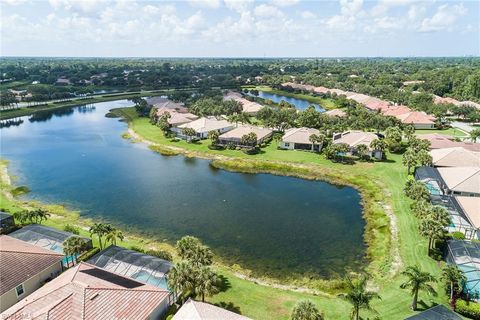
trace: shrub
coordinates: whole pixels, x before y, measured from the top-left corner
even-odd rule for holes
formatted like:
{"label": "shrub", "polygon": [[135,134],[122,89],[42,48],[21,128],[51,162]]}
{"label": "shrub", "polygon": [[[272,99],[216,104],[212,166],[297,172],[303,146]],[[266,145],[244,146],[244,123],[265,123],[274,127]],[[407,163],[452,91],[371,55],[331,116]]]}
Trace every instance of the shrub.
{"label": "shrub", "polygon": [[141,248],[136,246],[131,246],[130,249],[131,250],[143,253],[145,253],[144,249]]}
{"label": "shrub", "polygon": [[96,247],[92,249],[88,251],[87,251],[80,255],[77,259],[79,261],[86,261],[90,259],[92,257],[99,252],[100,252],[100,248]]}
{"label": "shrub", "polygon": [[76,226],[68,224],[64,226],[64,231],[72,233],[76,235],[79,235],[80,231],[80,229]]}
{"label": "shrub", "polygon": [[173,260],[172,254],[166,251],[162,250],[149,250],[145,252],[148,255],[154,256],[164,260],[171,261]]}
{"label": "shrub", "polygon": [[234,150],[236,149],[236,145],[235,144],[230,142],[231,143],[228,143],[226,147],[228,147],[226,148],[230,150]]}
{"label": "shrub", "polygon": [[247,148],[243,148],[242,150],[245,154],[252,155],[257,153],[258,151],[259,150],[255,147],[245,147]]}
{"label": "shrub", "polygon": [[462,240],[466,239],[465,238],[465,237],[464,233],[457,231],[455,231],[451,233],[453,239]]}
{"label": "shrub", "polygon": [[466,317],[473,319],[480,319],[480,304],[460,299],[456,301],[456,306],[455,311],[460,314]]}

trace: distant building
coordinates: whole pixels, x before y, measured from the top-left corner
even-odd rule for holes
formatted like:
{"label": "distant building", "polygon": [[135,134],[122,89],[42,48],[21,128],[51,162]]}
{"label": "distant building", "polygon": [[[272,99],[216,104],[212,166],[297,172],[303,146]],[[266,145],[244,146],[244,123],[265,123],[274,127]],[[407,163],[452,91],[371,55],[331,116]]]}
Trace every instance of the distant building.
{"label": "distant building", "polygon": [[370,152],[370,156],[378,159],[382,159],[383,155],[382,151],[374,149],[370,147],[371,143],[379,137],[375,134],[370,132],[365,132],[356,130],[347,131],[339,134],[334,134],[333,139],[333,144],[338,144],[342,143],[347,144],[350,148],[350,154],[354,155],[357,153],[357,149],[359,145],[365,145]]}
{"label": "distant building", "polygon": [[257,137],[257,141],[256,141],[255,145],[258,145],[262,143],[267,139],[271,137],[273,132],[271,129],[258,127],[250,125],[243,125],[226,132],[219,136],[219,143],[225,145],[232,143],[235,145],[242,145],[241,140],[244,135],[251,133],[255,133]]}
{"label": "distant building", "polygon": [[448,148],[461,147],[468,150],[476,152],[480,152],[480,143],[466,142],[465,141],[461,142],[454,141],[453,138],[448,136],[434,133],[435,134],[418,134],[416,135],[418,138],[426,140],[430,142],[430,150]]}
{"label": "distant building", "polygon": [[70,85],[71,83],[69,79],[65,78],[61,77],[63,78],[59,78],[56,80],[56,84],[61,85]]}
{"label": "distant building", "polygon": [[2,315],[3,319],[27,319],[35,315],[35,319],[80,319],[84,320],[95,319],[160,319],[164,314],[172,303],[170,291],[160,289],[154,286],[139,282],[102,269],[87,263],[83,262],[68,270],[7,310]]}
{"label": "distant building", "polygon": [[147,104],[153,107],[160,109],[166,109],[175,110],[178,112],[183,113],[188,112],[188,110],[184,105],[183,103],[179,103],[172,101],[165,97],[161,96],[155,96],[151,97],[145,98]]}
{"label": "distant building", "polygon": [[404,124],[408,125],[412,125],[415,129],[433,129],[435,126],[435,117],[429,115],[424,112],[414,111],[409,112],[394,116],[398,119]]}
{"label": "distant building", "polygon": [[455,147],[453,148],[436,149],[429,152],[432,157],[432,165],[436,167],[480,167],[480,153],[471,151],[466,149],[462,147]]}
{"label": "distant building", "polygon": [[417,84],[421,84],[425,82],[426,81],[420,80],[413,80],[411,81],[404,81],[402,84],[405,86]]}
{"label": "distant building", "polygon": [[174,110],[176,109],[171,109],[164,107],[162,107],[157,109],[156,113],[159,118],[165,114],[165,113],[169,113],[170,114],[170,118],[168,119],[168,123],[173,127],[177,127],[177,126],[191,122],[198,119],[199,117],[191,113],[187,112],[181,112]]}
{"label": "distant building", "polygon": [[245,99],[242,95],[242,94],[236,92],[230,91],[225,95],[223,99],[226,101],[227,100],[231,100],[236,101],[242,105],[242,112],[252,115],[258,113],[263,107],[262,105],[256,102]]}
{"label": "distant building", "polygon": [[62,271],[62,266],[63,254],[42,248],[3,234],[0,238],[0,310],[1,313],[22,299],[28,296],[47,282],[59,275]]}
{"label": "distant building", "polygon": [[314,146],[310,140],[310,136],[314,134],[319,136],[320,131],[316,129],[310,128],[302,127],[300,128],[293,128],[286,130],[280,142],[280,148],[284,149],[295,150],[308,150],[321,151],[322,146],[315,144]]}
{"label": "distant building", "polygon": [[215,320],[219,319],[224,320],[249,320],[250,318],[241,315],[207,303],[195,301],[189,298],[182,306],[173,317],[172,320]]}
{"label": "distant building", "polygon": [[182,132],[184,128],[190,128],[196,131],[196,137],[202,139],[206,139],[210,131],[216,131],[221,134],[231,130],[234,128],[234,124],[231,123],[226,120],[222,119],[218,119],[214,117],[203,117],[188,123],[184,124],[177,127],[172,128],[172,131],[175,132],[178,137],[183,138],[187,138]]}
{"label": "distant building", "polygon": [[348,114],[342,110],[338,109],[334,109],[332,110],[331,110],[324,112],[324,114],[333,117],[335,116],[340,117],[344,117]]}
{"label": "distant building", "polygon": [[436,104],[450,104],[459,105],[460,102],[458,100],[448,97],[441,97],[437,95],[434,95],[434,101],[432,101]]}

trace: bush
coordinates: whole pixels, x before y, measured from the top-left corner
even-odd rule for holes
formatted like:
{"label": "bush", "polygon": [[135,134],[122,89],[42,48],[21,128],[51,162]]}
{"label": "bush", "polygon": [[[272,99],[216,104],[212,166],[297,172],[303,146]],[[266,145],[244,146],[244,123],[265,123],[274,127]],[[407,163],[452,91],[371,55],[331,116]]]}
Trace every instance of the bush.
{"label": "bush", "polygon": [[235,144],[230,142],[231,143],[228,143],[226,147],[228,147],[226,148],[230,150],[234,150],[236,149],[236,145]]}
{"label": "bush", "polygon": [[86,261],[90,259],[92,257],[99,252],[100,252],[100,248],[96,247],[92,249],[83,253],[79,256],[78,256],[77,260],[80,262],[81,261]]}
{"label": "bush", "polygon": [[76,235],[79,235],[80,231],[80,230],[77,226],[73,226],[73,225],[68,224],[64,226],[64,231],[72,233]]}
{"label": "bush", "polygon": [[172,254],[168,252],[163,250],[149,250],[145,252],[148,255],[154,256],[164,260],[171,261],[173,260]]}
{"label": "bush", "polygon": [[455,239],[460,240],[464,240],[465,238],[465,237],[464,233],[457,231],[455,231],[451,233],[452,238]]}
{"label": "bush", "polygon": [[460,314],[471,319],[480,319],[480,304],[460,299],[456,301],[456,306],[455,311]]}
{"label": "bush", "polygon": [[145,253],[144,249],[141,248],[136,246],[132,246],[131,245],[130,250],[136,251],[141,253]]}
{"label": "bush", "polygon": [[255,147],[245,147],[247,148],[243,148],[242,150],[245,154],[252,155],[258,153],[258,149]]}

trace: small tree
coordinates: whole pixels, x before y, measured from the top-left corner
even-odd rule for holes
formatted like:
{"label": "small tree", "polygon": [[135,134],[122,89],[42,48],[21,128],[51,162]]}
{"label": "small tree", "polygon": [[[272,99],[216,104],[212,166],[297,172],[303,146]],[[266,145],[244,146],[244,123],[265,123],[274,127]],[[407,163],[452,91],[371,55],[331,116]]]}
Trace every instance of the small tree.
{"label": "small tree", "polygon": [[447,292],[450,296],[450,300],[453,300],[454,292],[461,293],[463,289],[462,284],[466,282],[466,278],[463,272],[454,265],[446,264],[442,271],[442,278],[446,284]]}
{"label": "small tree", "polygon": [[369,291],[367,289],[367,278],[364,276],[353,280],[349,277],[345,278],[345,283],[347,292],[341,296],[352,305],[351,318],[358,320],[360,317],[359,313],[361,309],[373,310],[370,304],[373,299],[381,299],[379,295],[375,292]]}
{"label": "small tree", "polygon": [[436,278],[427,272],[422,272],[418,266],[408,266],[405,271],[401,274],[407,277],[407,281],[406,281],[399,286],[403,289],[410,288],[411,290],[411,294],[413,297],[411,308],[415,311],[417,310],[418,294],[420,290],[426,291],[430,294],[436,296],[437,294],[433,287],[429,284],[436,282]]}
{"label": "small tree", "polygon": [[411,199],[416,201],[424,199],[425,200],[429,200],[430,198],[430,194],[426,186],[423,182],[410,179],[409,181],[408,179],[404,188],[405,195]]}
{"label": "small tree", "polygon": [[187,142],[191,142],[192,138],[196,136],[197,134],[197,133],[193,128],[189,128],[187,127],[182,129],[182,134],[187,137]]}
{"label": "small tree", "polygon": [[291,320],[323,320],[323,317],[317,308],[314,303],[308,300],[304,300],[297,303],[293,309],[291,317]]}
{"label": "small tree", "polygon": [[435,220],[430,216],[425,216],[420,222],[419,229],[421,235],[428,238],[428,254],[433,246],[433,241],[440,238],[444,236],[445,232],[445,227],[441,221]]}
{"label": "small tree", "polygon": [[208,139],[212,140],[211,141],[211,145],[217,145],[219,140],[219,132],[217,130],[213,130],[208,132]]}
{"label": "small tree", "polygon": [[195,290],[196,294],[201,296],[203,303],[205,300],[205,296],[211,296],[218,293],[220,286],[220,282],[218,276],[212,271],[210,267],[206,266],[198,267],[195,277]]}
{"label": "small tree", "polygon": [[167,279],[168,287],[174,292],[175,292],[180,299],[181,304],[192,294],[194,294],[195,280],[193,276],[193,266],[189,262],[185,261],[180,261],[171,268],[167,275]]}
{"label": "small tree", "polygon": [[109,242],[113,245],[115,245],[117,244],[117,240],[123,241],[124,240],[124,236],[122,231],[115,228],[113,228],[106,234],[105,238],[105,242]]}
{"label": "small tree", "polygon": [[408,148],[406,152],[403,154],[402,161],[403,165],[407,167],[407,174],[410,174],[411,168],[416,166],[417,162],[417,155],[414,149],[410,148]]}
{"label": "small tree", "polygon": [[99,243],[100,249],[103,249],[104,245],[103,241],[102,240],[104,236],[111,232],[113,228],[110,224],[100,223],[95,223],[90,227],[89,231],[91,236],[96,235],[97,235]]}
{"label": "small tree", "polygon": [[33,222],[37,224],[41,224],[44,220],[46,220],[50,217],[50,213],[43,209],[37,209],[29,212],[31,222]]}
{"label": "small tree", "polygon": [[67,257],[70,256],[72,257],[74,263],[78,262],[77,261],[77,256],[82,252],[86,250],[86,242],[84,239],[77,236],[71,236],[65,240],[62,244],[64,253]]}
{"label": "small tree", "polygon": [[480,128],[476,128],[472,130],[471,130],[469,134],[470,138],[473,141],[471,142],[476,142],[477,140],[480,136]]}
{"label": "small tree", "polygon": [[356,149],[357,153],[360,159],[365,160],[369,160],[370,156],[369,155],[369,151],[368,146],[364,145],[366,144],[361,144],[356,147]]}
{"label": "small tree", "polygon": [[185,236],[176,242],[176,249],[178,254],[182,259],[187,260],[191,262],[195,265],[200,265],[204,266],[211,265],[213,261],[213,254],[209,248],[201,243],[201,242],[198,238],[191,236]]}
{"label": "small tree", "polygon": [[374,150],[374,151],[378,151],[382,153],[383,156],[387,147],[387,146],[386,142],[382,139],[374,139],[370,144],[370,148]]}
{"label": "small tree", "polygon": [[157,126],[165,133],[167,133],[170,128],[170,125],[169,120],[171,117],[170,113],[169,112],[165,112],[158,120],[156,123]]}
{"label": "small tree", "polygon": [[429,153],[428,151],[421,149],[417,154],[417,163],[422,166],[431,166],[433,161],[432,157]]}
{"label": "small tree", "polygon": [[246,134],[241,137],[241,141],[240,143],[245,146],[252,146],[252,147],[256,146],[257,142],[257,138],[258,140],[256,133],[252,132]]}

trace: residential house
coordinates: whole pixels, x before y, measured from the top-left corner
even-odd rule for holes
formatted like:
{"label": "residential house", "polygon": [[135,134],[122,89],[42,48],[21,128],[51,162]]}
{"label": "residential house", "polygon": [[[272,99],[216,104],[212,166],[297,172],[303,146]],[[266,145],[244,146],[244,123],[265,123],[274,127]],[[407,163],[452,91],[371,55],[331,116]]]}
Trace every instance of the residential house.
{"label": "residential house", "polygon": [[455,147],[453,148],[436,149],[429,152],[432,157],[432,165],[436,167],[480,167],[480,153],[474,152],[466,149],[462,147]]}
{"label": "residential house", "polygon": [[165,108],[171,110],[175,110],[182,113],[188,112],[188,110],[184,105],[183,103],[179,103],[172,101],[167,98],[163,96],[155,96],[151,97],[145,98],[147,104],[153,107],[158,109]]}
{"label": "residential house", "polygon": [[218,119],[215,117],[203,117],[198,119],[191,122],[180,125],[171,129],[175,132],[178,137],[183,138],[188,138],[184,136],[182,130],[185,128],[190,128],[195,130],[197,138],[203,139],[207,138],[209,131],[217,131],[221,134],[231,130],[234,128],[234,124],[233,124],[226,120],[222,119]]}
{"label": "residential house", "polygon": [[417,84],[421,84],[425,82],[426,81],[420,80],[412,80],[410,81],[404,81],[402,84],[405,86]]}
{"label": "residential house", "polygon": [[219,144],[225,145],[232,144],[239,146],[243,145],[241,141],[243,136],[251,133],[255,133],[257,137],[257,141],[256,141],[255,145],[258,145],[262,143],[267,139],[271,137],[273,132],[271,129],[265,128],[249,125],[242,125],[240,126],[220,135],[219,138]]}
{"label": "residential house", "polygon": [[450,104],[459,105],[460,102],[458,100],[448,97],[441,97],[437,95],[434,95],[434,100],[432,101],[436,104]]}
{"label": "residential house", "polygon": [[173,317],[172,320],[212,320],[216,319],[229,320],[249,320],[250,318],[241,315],[207,303],[195,301],[189,298],[181,307]]}
{"label": "residential house", "polygon": [[62,266],[63,254],[42,248],[14,238],[6,235],[0,235],[0,312],[4,311],[12,306],[22,299],[28,296],[47,282],[59,275],[62,271]]}
{"label": "residential house", "polygon": [[394,116],[398,119],[404,124],[408,125],[412,125],[415,129],[433,129],[435,126],[435,122],[436,118],[423,112],[416,111],[413,111],[409,112]]}
{"label": "residential house", "polygon": [[441,167],[435,168],[437,169],[443,183],[443,188],[444,194],[450,194],[464,196],[473,196],[480,197],[480,167]]}
{"label": "residential house", "polygon": [[15,227],[15,223],[14,219],[12,215],[2,211],[0,211],[0,234],[5,234],[9,232]]}
{"label": "residential house", "polygon": [[472,228],[465,231],[471,231],[469,232],[465,232],[466,239],[471,239],[473,238],[480,239],[480,197],[475,197],[455,196],[453,198],[456,205],[459,210],[460,214],[468,221]]}
{"label": "residential house", "polygon": [[263,107],[262,105],[256,102],[252,101],[250,101],[244,98],[243,95],[237,92],[230,91],[222,98],[226,101],[227,100],[231,100],[236,101],[242,105],[242,112],[252,115],[253,115],[259,112]]}
{"label": "residential house", "polygon": [[324,112],[325,115],[332,117],[336,116],[339,117],[345,117],[347,114],[343,110],[339,109],[334,109]]}
{"label": "residential house", "polygon": [[323,146],[316,144],[314,145],[310,140],[310,136],[314,134],[319,136],[320,131],[316,129],[310,128],[302,127],[300,128],[293,128],[286,130],[280,142],[280,148],[284,149],[295,150],[309,150],[320,151]]}
{"label": "residential house", "polygon": [[172,302],[170,292],[156,287],[136,281],[102,269],[88,263],[82,262],[46,284],[28,297],[22,300],[1,314],[3,319],[24,319],[28,318],[43,319],[63,319],[67,320],[86,319],[160,319],[166,312]]}
{"label": "residential house", "polygon": [[62,78],[58,78],[56,81],[56,84],[61,85],[70,85],[71,83],[69,79],[61,77]]}
{"label": "residential house", "polygon": [[357,148],[359,145],[363,145],[367,146],[371,157],[374,157],[378,159],[382,159],[383,155],[382,151],[374,149],[370,147],[371,143],[379,137],[375,134],[370,132],[366,132],[355,130],[350,130],[352,131],[347,131],[343,133],[333,134],[333,143],[338,144],[343,143],[348,145],[350,149],[349,153],[353,155],[357,153]]}
{"label": "residential house", "polygon": [[472,101],[463,101],[458,103],[459,106],[470,106],[474,107],[478,109],[480,109],[480,104]]}
{"label": "residential house", "polygon": [[480,143],[467,142],[463,141],[463,142],[454,141],[451,137],[444,135],[433,133],[435,134],[418,134],[416,135],[418,138],[426,140],[430,142],[430,150],[448,148],[461,147],[468,150],[476,152],[480,152]]}
{"label": "residential house", "polygon": [[170,118],[168,119],[168,123],[173,127],[174,127],[197,120],[199,117],[191,113],[187,112],[181,112],[177,111],[174,109],[170,109],[166,107],[162,107],[157,109],[156,114],[159,119],[162,116],[166,113],[170,113]]}

